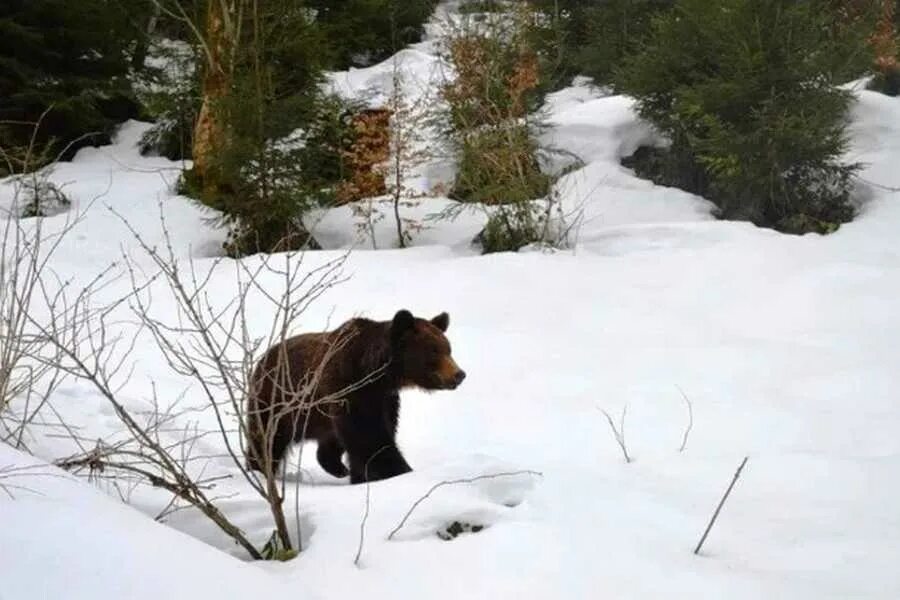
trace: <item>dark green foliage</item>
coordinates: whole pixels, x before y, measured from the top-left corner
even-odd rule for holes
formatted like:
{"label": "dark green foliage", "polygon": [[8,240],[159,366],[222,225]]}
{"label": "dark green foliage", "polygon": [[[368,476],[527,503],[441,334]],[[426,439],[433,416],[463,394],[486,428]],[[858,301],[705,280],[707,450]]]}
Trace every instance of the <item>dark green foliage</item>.
{"label": "dark green foliage", "polygon": [[870,89],[876,90],[886,95],[894,97],[900,96],[900,70],[896,70],[886,75],[876,75],[873,79],[869,86]]}
{"label": "dark green foliage", "polygon": [[[225,248],[233,255],[307,247],[318,248],[316,241],[307,234],[302,221],[303,215],[311,208],[330,205],[334,198],[337,184],[344,179],[345,172],[342,152],[352,143],[353,132],[346,117],[356,107],[335,97],[314,95],[297,97],[293,114],[288,108],[281,111],[285,122],[276,118],[277,111],[266,111],[260,121],[247,114],[234,118],[230,145],[214,166],[225,174],[220,179],[228,183],[221,193],[203,197],[204,204],[223,212],[222,223],[229,225],[232,234]],[[232,96],[232,114],[255,103],[252,90]],[[255,128],[261,123],[264,130],[273,132],[271,137],[257,137]],[[288,123],[299,128],[283,136]]]}
{"label": "dark green foliage", "polygon": [[141,154],[163,156],[171,160],[191,159],[193,130],[201,105],[199,70],[198,66],[201,56],[183,47],[158,47],[153,50],[154,55],[167,61],[168,69],[146,75],[146,79],[152,84],[149,90],[139,92],[140,98],[154,124],[143,136],[139,144]]}
{"label": "dark green foliage", "polygon": [[632,156],[622,157],[621,164],[626,167],[634,170],[636,175],[641,178],[648,179],[659,185],[674,187],[702,196],[709,192],[710,186],[708,174],[697,165],[693,155],[678,145],[667,148],[661,148],[646,146],[639,147]]}
{"label": "dark green foliage", "polygon": [[24,218],[52,216],[68,210],[71,205],[71,201],[58,185],[33,173],[24,176],[19,190],[21,210],[19,216]]}
{"label": "dark green foliage", "polygon": [[[226,250],[233,257],[261,251],[283,250],[318,246],[304,228],[302,217],[311,207],[329,205],[345,173],[343,151],[352,143],[353,133],[348,117],[359,106],[321,92],[322,70],[328,60],[328,44],[322,25],[311,17],[303,0],[275,0],[259,5],[259,13],[247,12],[226,97],[212,107],[228,126],[223,143],[215,145],[207,182],[201,183],[194,172],[187,172],[180,183],[179,192],[199,200],[204,205],[218,211],[214,222],[229,228]],[[147,103],[158,121],[142,141],[142,150],[176,158],[190,158],[195,122],[202,102],[200,75],[203,71],[205,56],[196,47],[193,55],[180,53],[178,61],[188,60],[163,77],[162,94],[148,94]]]}
{"label": "dark green foliage", "polygon": [[528,127],[523,124],[503,127],[497,127],[470,134],[463,139],[460,146],[456,177],[451,197],[461,201],[488,204],[501,204],[520,203],[542,197],[546,194],[553,179],[541,171],[536,157],[538,149]]}
{"label": "dark green foliage", "polygon": [[607,83],[611,80],[614,68],[626,57],[636,52],[651,33],[651,24],[653,17],[671,9],[674,0],[607,0],[585,10],[583,30],[587,33],[587,39],[580,43],[575,37],[576,46],[572,48],[574,64],[581,74],[591,77],[598,83]]}
{"label": "dark green foliage", "polygon": [[[158,18],[154,34],[159,37],[171,40],[176,40],[192,44],[196,43],[196,35],[190,24],[180,17],[187,14],[189,21],[195,24],[203,23],[206,12],[206,0],[164,0],[165,11],[159,11]],[[150,3],[154,0],[138,0]],[[172,16],[176,14],[179,18]]]}
{"label": "dark green foliage", "polygon": [[[70,158],[78,148],[90,144],[108,143],[114,124],[139,115],[139,107],[133,100],[128,80],[129,54],[138,33],[131,18],[143,9],[139,0],[6,0],[0,4],[0,122],[0,138],[5,148],[21,148],[28,145],[36,123],[45,112],[35,143],[46,150],[45,159],[52,160],[59,153],[64,160]],[[28,169],[41,165],[31,164]]]}
{"label": "dark green foliage", "polygon": [[504,9],[503,4],[500,0],[467,0],[459,5],[459,14],[465,14],[499,12]]}
{"label": "dark green foliage", "polygon": [[516,251],[525,246],[541,239],[542,230],[539,209],[527,202],[500,207],[490,215],[483,229],[478,235],[474,241],[480,245],[484,254],[500,252]]}
{"label": "dark green foliage", "polygon": [[297,151],[297,159],[301,166],[306,184],[319,205],[330,205],[334,199],[335,186],[347,178],[348,172],[344,154],[352,145],[356,134],[349,117],[363,108],[361,103],[346,101],[334,95],[323,95],[318,98],[315,109],[310,119],[304,124],[302,136],[303,146]]}
{"label": "dark green foliage", "polygon": [[636,52],[650,33],[652,17],[671,8],[675,0],[535,0],[533,4],[537,10],[547,18],[543,26],[535,29],[543,60],[544,87],[549,90],[557,89],[568,84],[573,76],[580,75],[591,77],[598,84],[609,83],[615,66],[625,57]]}
{"label": "dark green foliage", "polygon": [[667,153],[653,155],[659,176],[671,179],[717,203],[722,218],[746,220],[792,233],[828,229],[852,218],[849,194],[851,177],[856,167],[838,162],[846,146],[845,121],[851,95],[833,86],[844,49],[829,32],[830,14],[814,4],[784,0],[679,0],[674,10],[656,19],[654,35],[640,54],[628,58],[618,74],[618,88],[637,98],[639,113],[668,136],[673,144]]}
{"label": "dark green foliage", "polygon": [[437,0],[308,0],[307,5],[316,11],[316,21],[328,43],[323,49],[330,55],[330,68],[345,69],[350,66],[367,66],[386,59],[396,51],[421,39],[424,22],[429,18],[437,4]]}
{"label": "dark green foliage", "polygon": [[[216,182],[214,186],[203,185],[204,192],[198,195],[203,204],[220,212],[220,222],[229,227],[230,237],[225,250],[232,256],[318,246],[305,229],[302,219],[305,212],[317,203],[316,178],[306,178],[304,156],[309,156],[298,130],[315,119],[320,96],[317,85],[321,80],[320,33],[308,17],[304,4],[298,0],[274,0],[258,7],[260,12],[247,14],[227,95],[213,107],[228,125],[224,143],[217,147],[210,165],[210,180]],[[188,189],[201,188],[194,182]]]}
{"label": "dark green foliage", "polygon": [[810,0],[811,7],[823,15],[828,39],[827,49],[832,60],[828,68],[835,81],[843,82],[855,79],[870,73],[874,64],[876,46],[872,44],[882,11],[883,0]]}

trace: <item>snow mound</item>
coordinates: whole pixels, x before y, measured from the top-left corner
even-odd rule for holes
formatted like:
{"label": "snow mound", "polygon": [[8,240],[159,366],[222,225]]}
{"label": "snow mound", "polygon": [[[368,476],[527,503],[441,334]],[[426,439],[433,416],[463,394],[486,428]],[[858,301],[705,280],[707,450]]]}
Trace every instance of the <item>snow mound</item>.
{"label": "snow mound", "polygon": [[7,484],[10,496],[0,489],[0,576],[3,600],[23,600],[41,598],[64,598],[68,600],[97,600],[101,598],[127,598],[131,600],[193,600],[207,598],[244,600],[255,597],[279,598],[284,597],[315,598],[309,590],[288,589],[258,566],[241,561],[171,528],[154,522],[134,509],[114,500],[62,471],[0,444],[0,486]]}

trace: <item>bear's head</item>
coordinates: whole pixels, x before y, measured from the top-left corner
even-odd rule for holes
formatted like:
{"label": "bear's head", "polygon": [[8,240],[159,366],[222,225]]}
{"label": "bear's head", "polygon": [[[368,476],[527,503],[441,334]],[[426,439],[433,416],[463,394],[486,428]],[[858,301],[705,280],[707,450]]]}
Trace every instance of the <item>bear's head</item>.
{"label": "bear's head", "polygon": [[404,309],[397,312],[391,323],[391,338],[392,360],[398,369],[402,387],[417,387],[427,390],[455,390],[465,378],[465,373],[452,358],[450,344],[445,335],[449,325],[449,316],[445,311],[429,320],[414,317],[409,311]]}

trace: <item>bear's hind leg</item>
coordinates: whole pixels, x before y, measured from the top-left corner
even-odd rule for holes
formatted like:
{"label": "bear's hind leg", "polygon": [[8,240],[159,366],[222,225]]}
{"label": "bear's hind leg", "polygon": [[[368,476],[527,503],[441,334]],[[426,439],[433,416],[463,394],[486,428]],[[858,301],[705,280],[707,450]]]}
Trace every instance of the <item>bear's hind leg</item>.
{"label": "bear's hind leg", "polygon": [[319,438],[316,457],[321,467],[328,473],[337,478],[345,478],[350,472],[343,463],[341,459],[344,452],[344,447],[334,433]]}
{"label": "bear's hind leg", "polygon": [[246,463],[249,470],[265,474],[265,465],[270,462],[272,473],[279,477],[281,464],[286,455],[289,448],[293,441],[293,428],[289,427],[289,423],[285,418],[278,426],[272,437],[271,445],[267,448],[265,443],[266,431],[258,426],[248,432],[248,454]]}

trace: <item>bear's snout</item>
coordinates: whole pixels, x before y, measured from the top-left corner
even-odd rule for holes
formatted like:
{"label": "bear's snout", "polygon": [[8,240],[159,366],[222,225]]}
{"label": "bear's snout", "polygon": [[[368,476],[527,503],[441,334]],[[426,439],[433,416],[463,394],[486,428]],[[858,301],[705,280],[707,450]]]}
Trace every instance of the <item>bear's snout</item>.
{"label": "bear's snout", "polygon": [[456,368],[453,374],[443,380],[443,388],[450,390],[455,390],[462,383],[466,376],[466,373],[462,369]]}
{"label": "bear's snout", "polygon": [[452,381],[454,389],[460,385],[466,377],[466,372],[461,369],[459,369],[454,376]]}

